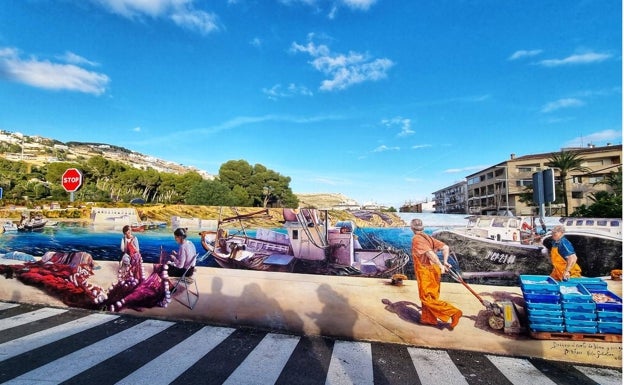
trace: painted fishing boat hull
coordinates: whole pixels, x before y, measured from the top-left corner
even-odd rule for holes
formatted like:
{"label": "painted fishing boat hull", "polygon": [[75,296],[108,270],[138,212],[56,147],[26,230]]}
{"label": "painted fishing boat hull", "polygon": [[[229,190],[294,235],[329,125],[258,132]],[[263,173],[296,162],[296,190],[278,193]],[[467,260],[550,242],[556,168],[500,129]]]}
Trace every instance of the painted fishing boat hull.
{"label": "painted fishing boat hull", "polygon": [[542,245],[525,245],[518,242],[501,241],[464,234],[453,230],[439,230],[434,232],[432,236],[448,245],[457,258],[459,266],[462,272],[471,273],[481,272],[485,274],[505,276],[525,274],[544,275],[550,274],[552,267],[547,249]]}

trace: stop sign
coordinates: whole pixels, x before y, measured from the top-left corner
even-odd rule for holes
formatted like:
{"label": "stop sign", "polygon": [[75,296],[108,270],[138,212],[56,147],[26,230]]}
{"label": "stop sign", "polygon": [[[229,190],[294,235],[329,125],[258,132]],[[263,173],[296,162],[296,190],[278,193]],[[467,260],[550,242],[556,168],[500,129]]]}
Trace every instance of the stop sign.
{"label": "stop sign", "polygon": [[82,178],[83,180],[82,174],[78,169],[74,168],[69,168],[63,173],[62,178],[62,187],[68,192],[74,192],[79,189],[82,184]]}

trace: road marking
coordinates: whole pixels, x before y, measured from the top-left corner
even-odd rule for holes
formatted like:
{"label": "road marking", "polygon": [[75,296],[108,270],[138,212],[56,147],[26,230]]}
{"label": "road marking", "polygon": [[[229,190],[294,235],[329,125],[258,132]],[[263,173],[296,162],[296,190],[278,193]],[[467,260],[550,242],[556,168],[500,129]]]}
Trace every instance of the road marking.
{"label": "road marking", "polygon": [[468,385],[468,383],[451,359],[447,352],[439,350],[432,350],[409,347],[408,350],[419,378],[422,385],[436,385],[441,384],[464,385]]}
{"label": "road marking", "polygon": [[154,335],[161,332],[174,324],[173,322],[162,321],[158,320],[147,320],[139,324],[58,359],[7,382],[4,384],[31,384],[39,382],[59,383],[65,381],[121,352]]}
{"label": "road marking", "polygon": [[516,385],[533,385],[537,384],[544,385],[557,385],[555,383],[527,360],[518,358],[505,357],[486,355],[486,356],[509,381]]}
{"label": "road marking", "polygon": [[227,379],[223,384],[226,385],[237,385],[274,384],[278,378],[282,370],[288,361],[300,339],[299,337],[293,336],[268,333],[254,349]]}
{"label": "road marking", "polygon": [[15,356],[29,351],[78,333],[88,329],[102,324],[117,318],[119,316],[103,314],[94,314],[81,318],[53,327],[16,339],[0,344],[0,362]]}
{"label": "road marking", "polygon": [[573,366],[578,370],[585,375],[597,383],[603,385],[622,385],[622,372],[615,370],[603,368],[586,367],[578,366]]}
{"label": "road marking", "polygon": [[0,311],[12,308],[19,306],[20,305],[16,304],[0,302]]}
{"label": "road marking", "polygon": [[42,308],[37,310],[21,314],[11,317],[0,319],[0,331],[23,325],[32,322],[51,317],[68,311],[66,309],[46,308]]}
{"label": "road marking", "polygon": [[341,341],[336,341],[334,346],[325,384],[327,385],[348,384],[368,384],[373,385],[374,379],[372,361],[372,349],[370,343]]}
{"label": "road marking", "polygon": [[140,368],[128,376],[118,382],[119,385],[124,384],[134,385],[145,384],[168,383],[173,381],[182,374],[229,336],[236,329],[206,326]]}

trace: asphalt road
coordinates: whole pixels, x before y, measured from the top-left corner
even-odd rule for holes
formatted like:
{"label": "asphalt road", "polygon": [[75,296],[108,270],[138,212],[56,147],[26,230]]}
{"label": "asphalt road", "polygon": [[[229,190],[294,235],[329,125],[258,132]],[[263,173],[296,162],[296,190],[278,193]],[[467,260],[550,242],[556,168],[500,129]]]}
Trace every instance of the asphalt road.
{"label": "asphalt road", "polygon": [[233,328],[187,322],[177,322],[79,310],[0,302],[0,382],[11,384],[151,384],[235,384],[239,385],[292,384],[377,384],[446,384],[539,385],[544,384],[573,385],[594,384],[609,385],[622,383],[622,370],[520,357],[506,357],[481,353],[391,344],[336,340],[319,337],[295,336],[243,328]]}

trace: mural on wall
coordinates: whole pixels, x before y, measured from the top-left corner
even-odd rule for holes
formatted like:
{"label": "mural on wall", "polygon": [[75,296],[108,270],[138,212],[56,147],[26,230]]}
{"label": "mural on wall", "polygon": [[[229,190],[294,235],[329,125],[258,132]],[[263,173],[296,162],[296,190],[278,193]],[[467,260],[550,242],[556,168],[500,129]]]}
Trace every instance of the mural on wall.
{"label": "mural on wall", "polygon": [[[203,266],[331,275],[380,278],[388,285],[418,288],[419,297],[379,297],[377,304],[382,318],[387,317],[407,330],[431,328],[455,334],[459,323],[504,340],[546,342],[561,357],[621,361],[621,298],[607,288],[607,282],[597,277],[587,277],[560,283],[544,274],[527,274],[514,270],[512,280],[508,269],[463,272],[463,259],[451,251],[457,247],[451,243],[448,264],[444,263],[442,251],[429,261],[445,266],[442,274],[421,279],[423,286],[413,277],[420,276],[411,256],[411,241],[418,234],[409,228],[358,228],[350,221],[339,222],[327,228],[323,214],[310,210],[286,211],[283,229],[251,229],[220,228],[229,218],[210,230],[198,228],[187,231],[188,239],[201,255],[211,255],[198,261],[198,266]],[[68,306],[117,312],[126,309],[140,310],[155,307],[167,307],[173,295],[169,292],[177,280],[169,276],[165,257],[177,248],[171,229],[161,227],[127,232],[137,244],[127,241],[121,227],[105,229],[82,223],[60,223],[34,231],[6,232],[0,236],[0,273],[7,279],[15,279],[26,285],[37,287]],[[445,295],[448,282],[459,283],[463,294],[448,302]],[[111,283],[101,282],[102,266],[114,267],[116,275]],[[437,243],[436,229],[423,227],[424,239],[434,239]],[[540,253],[538,266],[550,260],[546,253]],[[486,285],[492,290],[474,289],[477,283]]]}

